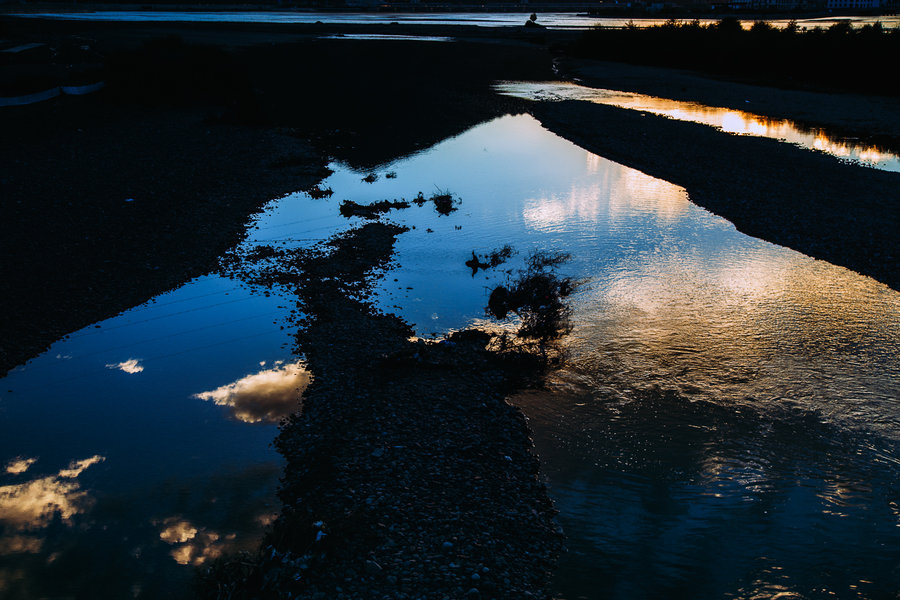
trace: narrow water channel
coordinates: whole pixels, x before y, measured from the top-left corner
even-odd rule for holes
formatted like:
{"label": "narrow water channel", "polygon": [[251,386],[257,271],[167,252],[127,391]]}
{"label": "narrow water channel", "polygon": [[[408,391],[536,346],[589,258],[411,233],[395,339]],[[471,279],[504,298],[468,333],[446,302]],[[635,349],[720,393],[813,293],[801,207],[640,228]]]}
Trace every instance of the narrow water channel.
{"label": "narrow water channel", "polygon": [[537,101],[577,100],[607,105],[660,115],[675,119],[709,125],[727,133],[764,137],[780,140],[800,147],[825,153],[846,161],[882,170],[900,172],[900,156],[886,149],[854,139],[846,138],[822,128],[804,127],[790,120],[772,119],[752,112],[705,105],[695,102],[681,101],[629,92],[589,87],[569,82],[502,82],[495,85],[495,89],[502,94]]}
{"label": "narrow water channel", "polygon": [[[273,201],[252,227],[247,245],[307,246],[363,221],[339,216],[340,201],[371,202],[450,192],[458,202],[456,211],[442,217],[428,204],[393,211],[384,218],[412,227],[398,239],[395,267],[376,283],[378,305],[407,319],[423,337],[482,322],[488,293],[535,250],[566,251],[573,257],[561,270],[584,281],[574,299],[574,331],[567,341],[571,361],[542,389],[512,398],[527,414],[568,542],[554,586],[559,599],[663,597],[885,598],[900,589],[896,548],[900,546],[900,294],[866,277],[741,234],[731,224],[692,204],[684,190],[584,151],[545,130],[531,116],[508,116],[483,124],[420,153],[374,169],[376,180],[339,163],[324,183],[335,195],[316,201],[301,192]],[[1,381],[0,466],[0,595],[13,598],[59,595],[168,598],[189,581],[191,568],[228,551],[253,545],[277,507],[274,497],[280,463],[268,442],[309,376],[292,351],[292,331],[283,328],[294,305],[277,291],[255,291],[210,275],[122,315],[76,333]],[[518,252],[506,265],[473,276],[465,260],[508,244]]]}

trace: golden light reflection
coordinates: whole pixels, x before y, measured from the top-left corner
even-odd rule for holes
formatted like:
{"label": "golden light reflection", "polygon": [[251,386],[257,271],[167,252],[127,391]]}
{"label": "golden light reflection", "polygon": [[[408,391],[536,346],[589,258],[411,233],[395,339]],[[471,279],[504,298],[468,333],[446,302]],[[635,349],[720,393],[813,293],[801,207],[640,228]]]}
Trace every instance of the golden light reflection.
{"label": "golden light reflection", "polygon": [[166,522],[166,526],[160,533],[160,539],[168,543],[174,544],[179,543],[183,543],[195,538],[198,532],[197,528],[192,525],[188,521],[172,519]]}
{"label": "golden light reflection", "polygon": [[653,215],[662,222],[671,223],[684,217],[691,205],[687,192],[682,188],[663,180],[652,177],[633,169],[619,169],[620,177],[610,192],[609,206],[610,216],[615,217],[624,214],[645,213]]}
{"label": "golden light reflection", "polygon": [[67,469],[60,470],[57,474],[36,479],[21,484],[0,486],[0,523],[14,531],[25,531],[46,527],[57,516],[65,522],[89,509],[93,502],[88,493],[82,490],[77,478],[85,469],[104,460],[102,456],[97,455],[80,461],[73,461]]}
{"label": "golden light reflection", "polygon": [[740,110],[707,106],[693,102],[688,102],[605,89],[592,88],[568,82],[505,82],[494,86],[502,94],[534,100],[579,100],[660,115],[675,119],[705,124],[733,134],[758,136],[781,140],[807,148],[814,149],[833,155],[896,171],[900,169],[900,157],[893,153],[883,151],[869,144],[849,142],[827,134],[821,130],[806,131],[790,121],[773,119]]}
{"label": "golden light reflection", "polygon": [[169,554],[178,564],[198,566],[203,564],[209,560],[213,560],[232,550],[237,536],[233,533],[225,535],[200,527],[181,517],[171,517],[155,523],[161,530],[159,535],[161,540],[174,546]]}
{"label": "golden light reflection", "polygon": [[553,195],[526,200],[523,216],[524,221],[532,228],[544,231],[552,231],[569,225],[572,220],[596,222],[606,218],[607,210],[610,218],[639,213],[649,214],[664,222],[673,222],[683,217],[690,208],[690,201],[685,190],[660,179],[656,179],[634,170],[622,169],[617,165],[606,161],[611,167],[600,182],[584,187],[572,187],[567,196]]}
{"label": "golden light reflection", "polygon": [[6,473],[16,475],[24,473],[37,461],[37,458],[30,458],[16,457],[8,462],[6,466]]}
{"label": "golden light reflection", "polygon": [[284,364],[276,363],[276,367],[252,374],[214,390],[194,394],[193,397],[203,400],[212,401],[217,405],[229,407],[234,417],[247,423],[270,422],[275,423],[297,410],[301,396],[310,381],[310,374],[300,363]]}
{"label": "golden light reflection", "polygon": [[43,544],[43,539],[36,537],[21,535],[5,536],[0,539],[0,556],[15,554],[35,554],[41,551]]}

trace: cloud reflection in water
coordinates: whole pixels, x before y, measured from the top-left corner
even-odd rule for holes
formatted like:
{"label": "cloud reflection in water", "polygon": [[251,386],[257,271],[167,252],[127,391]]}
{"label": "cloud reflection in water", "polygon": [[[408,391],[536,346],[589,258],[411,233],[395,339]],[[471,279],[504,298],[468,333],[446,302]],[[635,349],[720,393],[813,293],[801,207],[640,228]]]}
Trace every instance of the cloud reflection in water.
{"label": "cloud reflection in water", "polygon": [[217,405],[229,407],[234,417],[248,423],[270,422],[275,423],[298,409],[300,397],[310,381],[310,376],[300,362],[288,364],[276,364],[275,368],[265,370],[244,377],[234,382],[210,391],[194,394],[194,398],[211,401]]}
{"label": "cloud reflection in water", "polygon": [[6,473],[16,475],[26,472],[37,460],[37,458],[30,458],[16,457],[8,462],[6,466]]}
{"label": "cloud reflection in water", "polygon": [[595,224],[630,218],[638,212],[654,218],[661,224],[673,224],[683,218],[691,205],[686,191],[680,187],[631,169],[610,169],[607,161],[596,155],[587,154],[587,172],[595,176],[596,181],[588,185],[573,185],[563,194],[551,194],[526,200],[523,215],[525,223],[537,230],[546,232],[569,231],[573,223]]}
{"label": "cloud reflection in water", "polygon": [[144,366],[140,364],[140,359],[132,358],[122,362],[106,364],[105,366],[110,369],[117,369],[129,374],[136,374],[141,372],[144,370]]}
{"label": "cloud reflection in water", "polygon": [[199,566],[208,560],[215,559],[232,550],[237,536],[233,533],[225,535],[197,526],[185,519],[177,517],[171,517],[155,524],[161,527],[160,539],[174,546],[169,554],[179,565],[188,565]]}
{"label": "cloud reflection in water", "polygon": [[[104,460],[102,456],[96,455],[89,458],[72,462],[68,468],[60,470],[57,474],[38,478],[19,484],[0,486],[0,529],[4,534],[0,541],[0,555],[40,552],[44,540],[36,535],[37,531],[47,527],[57,518],[64,522],[70,521],[75,515],[83,513],[93,505],[93,500],[76,479],[88,468]],[[15,460],[7,466],[7,472],[12,473],[11,467],[21,468],[26,462],[25,470],[37,459]]]}

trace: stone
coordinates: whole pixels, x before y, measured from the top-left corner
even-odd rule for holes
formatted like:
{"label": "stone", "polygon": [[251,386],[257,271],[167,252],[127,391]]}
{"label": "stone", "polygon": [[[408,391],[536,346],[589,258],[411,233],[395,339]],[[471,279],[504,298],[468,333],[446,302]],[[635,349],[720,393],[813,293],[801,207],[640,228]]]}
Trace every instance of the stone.
{"label": "stone", "polygon": [[378,574],[383,570],[381,566],[376,562],[372,560],[367,560],[365,564],[365,569],[367,574],[372,575]]}

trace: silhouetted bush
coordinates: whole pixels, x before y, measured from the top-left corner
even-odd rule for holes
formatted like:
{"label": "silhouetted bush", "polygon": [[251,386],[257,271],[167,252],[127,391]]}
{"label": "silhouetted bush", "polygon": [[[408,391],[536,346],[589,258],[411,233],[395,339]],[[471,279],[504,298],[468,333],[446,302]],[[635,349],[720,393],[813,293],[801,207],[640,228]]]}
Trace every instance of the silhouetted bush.
{"label": "silhouetted bush", "polygon": [[478,270],[486,270],[490,268],[495,268],[508,260],[515,252],[511,245],[507,244],[497,249],[482,257],[476,254],[474,250],[472,252],[472,258],[465,262],[466,266],[472,269],[472,276],[474,277]]}
{"label": "silhouetted bush", "polygon": [[515,313],[522,321],[516,335],[522,339],[536,341],[542,348],[570,331],[570,309],[566,300],[575,290],[577,283],[570,278],[557,276],[555,268],[571,259],[569,254],[534,253],[526,261],[526,269],[521,271],[518,278],[505,286],[497,286],[490,295],[487,310],[488,315],[504,320],[510,313]]}
{"label": "silhouetted bush", "polygon": [[760,83],[790,87],[810,87],[826,90],[840,90],[900,96],[900,79],[890,73],[891,57],[900,56],[900,29],[886,29],[878,23],[854,29],[848,21],[841,21],[826,29],[800,30],[795,21],[780,30],[765,22],[757,22],[745,31],[736,19],[725,19],[705,26],[697,21],[681,22],[670,20],[661,25],[646,28],[626,27],[621,29],[599,28],[588,31],[570,47],[571,54],[632,63],[701,70],[724,76],[753,80]]}

